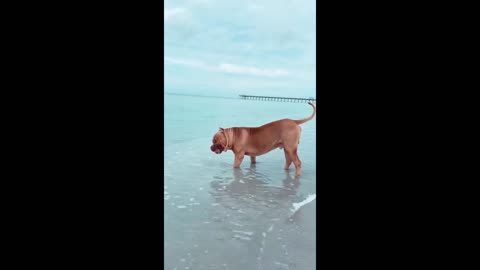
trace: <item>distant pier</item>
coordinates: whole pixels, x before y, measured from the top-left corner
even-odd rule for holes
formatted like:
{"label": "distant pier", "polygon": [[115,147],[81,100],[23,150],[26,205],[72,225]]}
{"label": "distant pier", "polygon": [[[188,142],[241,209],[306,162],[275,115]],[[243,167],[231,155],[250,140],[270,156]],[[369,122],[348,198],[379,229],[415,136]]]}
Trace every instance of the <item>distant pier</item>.
{"label": "distant pier", "polygon": [[316,104],[316,99],[314,98],[302,98],[282,97],[264,96],[246,95],[239,95],[241,99],[254,100],[276,101],[283,102],[315,102]]}

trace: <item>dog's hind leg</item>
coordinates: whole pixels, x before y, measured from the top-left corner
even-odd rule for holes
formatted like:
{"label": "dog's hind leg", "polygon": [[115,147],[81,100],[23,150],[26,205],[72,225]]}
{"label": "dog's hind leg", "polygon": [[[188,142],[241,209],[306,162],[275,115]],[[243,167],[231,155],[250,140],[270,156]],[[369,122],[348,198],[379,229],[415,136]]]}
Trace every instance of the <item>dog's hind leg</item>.
{"label": "dog's hind leg", "polygon": [[283,142],[286,160],[286,164],[285,169],[287,169],[293,161],[296,171],[296,176],[300,176],[301,172],[301,162],[297,154],[298,145],[300,140],[301,128],[297,125],[297,130],[293,129],[286,133]]}
{"label": "dog's hind leg", "polygon": [[301,174],[301,162],[298,156],[297,152],[297,148],[296,147],[294,148],[286,148],[286,154],[290,159],[294,163],[296,172],[296,176],[300,176]]}
{"label": "dog's hind leg", "polygon": [[301,174],[301,162],[299,158],[296,149],[295,151],[294,160],[293,160],[296,170],[296,176],[300,176]]}
{"label": "dog's hind leg", "polygon": [[251,162],[251,164],[255,164],[256,162],[256,156],[250,156]]}

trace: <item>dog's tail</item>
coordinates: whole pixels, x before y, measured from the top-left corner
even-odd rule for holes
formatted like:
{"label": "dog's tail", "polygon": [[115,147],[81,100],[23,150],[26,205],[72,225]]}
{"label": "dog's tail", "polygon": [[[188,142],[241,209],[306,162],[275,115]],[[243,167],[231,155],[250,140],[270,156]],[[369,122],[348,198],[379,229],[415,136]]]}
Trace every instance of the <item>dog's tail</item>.
{"label": "dog's tail", "polygon": [[311,116],[307,118],[299,120],[294,120],[295,123],[299,124],[299,125],[304,123],[314,118],[314,117],[316,113],[316,106],[311,102],[309,102],[307,103],[313,107],[313,112]]}

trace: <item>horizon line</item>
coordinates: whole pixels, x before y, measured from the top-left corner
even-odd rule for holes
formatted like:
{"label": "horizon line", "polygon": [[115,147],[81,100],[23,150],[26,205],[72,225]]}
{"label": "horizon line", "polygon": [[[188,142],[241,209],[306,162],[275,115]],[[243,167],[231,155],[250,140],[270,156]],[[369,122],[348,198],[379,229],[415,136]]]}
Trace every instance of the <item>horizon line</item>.
{"label": "horizon line", "polygon": [[[185,96],[204,97],[224,98],[235,99],[240,99],[241,96],[251,96],[262,97],[266,97],[268,96],[251,95],[243,94],[239,94],[234,97],[235,96],[222,96],[208,95],[196,94],[182,93],[168,92],[164,92],[164,95],[172,95]],[[300,100],[301,99],[308,99],[312,98],[316,99],[316,97],[307,97],[309,98],[300,97]],[[281,98],[290,98],[294,99],[299,97],[278,97]]]}
{"label": "horizon line", "polygon": [[164,92],[164,95],[171,95],[184,96],[201,97],[205,97],[220,98],[237,99],[239,99],[239,97],[225,96],[218,96],[208,95],[194,94],[182,93]]}

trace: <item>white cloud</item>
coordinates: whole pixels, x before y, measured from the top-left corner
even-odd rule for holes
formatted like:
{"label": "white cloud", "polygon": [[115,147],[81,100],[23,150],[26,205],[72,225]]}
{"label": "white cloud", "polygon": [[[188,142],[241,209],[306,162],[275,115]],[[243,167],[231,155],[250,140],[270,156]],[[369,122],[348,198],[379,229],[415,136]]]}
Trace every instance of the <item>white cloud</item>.
{"label": "white cloud", "polygon": [[199,68],[204,70],[234,74],[247,75],[259,76],[264,77],[276,77],[288,75],[291,73],[287,71],[282,69],[268,69],[253,67],[230,64],[210,65],[200,61],[167,57],[167,55],[164,59],[166,63],[185,66],[192,68]]}
{"label": "white cloud", "polygon": [[169,57],[165,57],[165,62],[167,62],[173,64],[181,65],[190,67],[199,68],[208,68],[208,66],[202,62],[198,61],[181,59]]}
{"label": "white cloud", "polygon": [[316,52],[315,48],[316,40],[315,10],[316,2],[312,0],[304,0],[300,6],[297,1],[289,0],[235,1],[213,0],[165,0],[164,5],[165,20],[164,35],[165,41],[164,45],[165,85],[173,89],[198,89],[193,91],[200,91],[198,86],[215,91],[227,91],[236,92],[237,88],[258,90],[258,93],[278,90],[282,91],[303,92],[309,97],[316,85]]}
{"label": "white cloud", "polygon": [[219,67],[220,70],[228,73],[241,74],[260,76],[271,77],[275,77],[287,75],[289,74],[289,72],[285,70],[281,69],[263,69],[254,67],[242,66],[230,64],[221,64]]}
{"label": "white cloud", "polygon": [[175,8],[167,9],[169,8],[164,8],[164,23],[172,19],[170,18],[180,15],[185,12],[185,10],[181,8]]}

